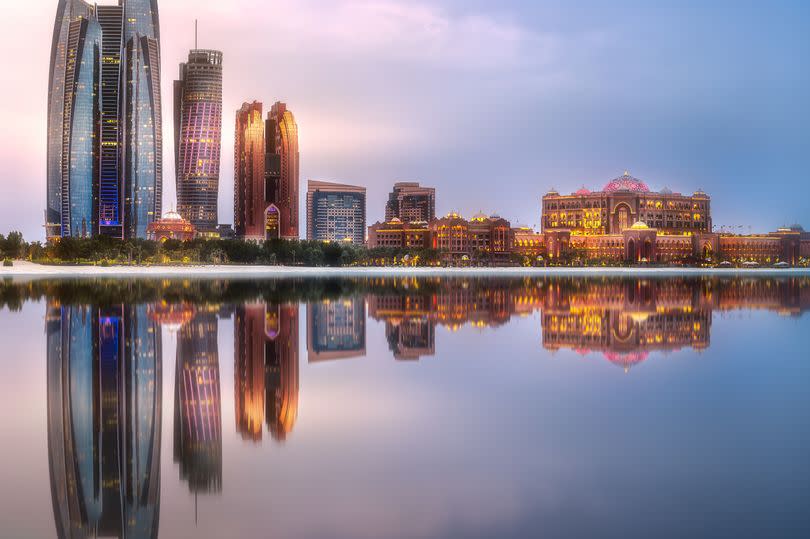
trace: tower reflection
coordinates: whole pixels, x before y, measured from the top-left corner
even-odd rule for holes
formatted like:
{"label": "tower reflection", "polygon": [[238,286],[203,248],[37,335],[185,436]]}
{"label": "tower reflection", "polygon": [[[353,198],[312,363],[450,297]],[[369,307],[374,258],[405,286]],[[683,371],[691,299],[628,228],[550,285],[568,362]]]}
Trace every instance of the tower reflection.
{"label": "tower reflection", "polygon": [[217,332],[218,328],[217,311],[207,306],[197,311],[191,320],[180,328],[178,336],[175,381],[174,424],[174,459],[179,465],[181,479],[188,481],[189,490],[196,493],[220,492],[222,488],[222,437],[220,379]]}
{"label": "tower reflection", "polygon": [[262,440],[263,426],[265,420],[273,440],[284,441],[291,432],[297,419],[299,382],[299,321],[299,310],[297,305],[278,305],[254,303],[237,307],[234,318],[235,378],[235,397],[236,427],[243,439],[258,442]]}
{"label": "tower reflection", "polygon": [[160,502],[161,387],[160,331],[149,315],[149,307],[145,305],[130,306],[118,305],[101,309],[85,305],[67,306],[51,301],[48,306],[46,321],[47,350],[49,471],[57,537],[64,538],[96,536],[115,537],[157,537]]}

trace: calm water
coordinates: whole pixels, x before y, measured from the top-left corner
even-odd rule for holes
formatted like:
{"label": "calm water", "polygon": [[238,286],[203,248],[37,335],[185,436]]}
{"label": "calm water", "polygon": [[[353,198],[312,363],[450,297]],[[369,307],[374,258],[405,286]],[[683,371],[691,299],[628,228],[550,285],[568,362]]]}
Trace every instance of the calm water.
{"label": "calm water", "polygon": [[0,284],[0,427],[3,433],[0,466],[0,537],[331,538],[728,537],[810,538],[810,279],[618,279],[222,281],[42,281]]}

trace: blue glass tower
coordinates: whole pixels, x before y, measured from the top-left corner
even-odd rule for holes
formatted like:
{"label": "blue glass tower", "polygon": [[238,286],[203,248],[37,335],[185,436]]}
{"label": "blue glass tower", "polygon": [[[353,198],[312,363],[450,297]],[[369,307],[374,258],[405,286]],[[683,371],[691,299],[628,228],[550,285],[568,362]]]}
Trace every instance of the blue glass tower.
{"label": "blue glass tower", "polygon": [[157,0],[119,0],[124,9],[124,41],[126,61],[126,95],[124,153],[125,237],[146,238],[147,227],[153,221],[159,218],[162,212],[162,127],[160,73],[160,37]]}
{"label": "blue glass tower", "polygon": [[160,77],[160,51],[157,0],[119,0],[118,5],[93,6],[82,0],[59,0],[53,37],[49,83],[47,195],[45,218],[48,238],[92,236],[99,234],[123,239],[145,238],[148,225],[160,216],[162,209],[162,143]]}

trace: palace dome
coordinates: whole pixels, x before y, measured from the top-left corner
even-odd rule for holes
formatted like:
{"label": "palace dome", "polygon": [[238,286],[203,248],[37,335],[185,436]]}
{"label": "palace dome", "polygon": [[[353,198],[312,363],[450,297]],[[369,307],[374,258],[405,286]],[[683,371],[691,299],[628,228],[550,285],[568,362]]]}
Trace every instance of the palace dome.
{"label": "palace dome", "polygon": [[579,196],[586,196],[591,194],[591,191],[586,188],[584,186],[578,190],[574,193],[574,195]]}
{"label": "palace dome", "polygon": [[162,218],[163,221],[182,221],[183,219],[181,215],[175,211],[174,210],[170,210],[170,211],[164,214]]}
{"label": "palace dome", "polygon": [[648,230],[649,226],[645,223],[641,221],[637,222],[631,226],[631,230]]}
{"label": "palace dome", "polygon": [[603,192],[610,193],[621,192],[649,193],[650,189],[647,184],[640,180],[629,175],[626,171],[623,176],[612,180],[604,187]]}

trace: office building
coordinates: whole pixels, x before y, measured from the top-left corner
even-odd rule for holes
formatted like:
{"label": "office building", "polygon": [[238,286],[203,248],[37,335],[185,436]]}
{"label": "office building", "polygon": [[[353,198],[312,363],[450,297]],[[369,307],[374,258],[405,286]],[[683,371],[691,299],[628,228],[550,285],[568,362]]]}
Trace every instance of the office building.
{"label": "office building", "polygon": [[387,202],[385,212],[385,220],[390,221],[396,218],[405,223],[418,222],[428,223],[436,218],[436,188],[421,187],[417,182],[401,182],[395,184]]}
{"label": "office building", "polygon": [[193,224],[200,235],[215,236],[218,223],[218,201],[221,153],[223,56],[220,51],[195,49],[189,52],[188,62],[180,64],[179,79],[174,82],[174,123],[175,137],[174,146],[175,154],[178,213]]}
{"label": "office building", "polygon": [[49,239],[103,235],[121,239],[146,238],[147,226],[162,214],[162,129],[160,75],[160,43],[157,0],[119,0],[118,5],[92,5],[82,0],[59,0],[52,42],[49,79],[46,232]]}
{"label": "office building", "polygon": [[365,242],[366,218],[366,188],[343,184],[311,180],[308,184],[307,201],[307,239],[318,241],[330,241],[351,243],[362,246]]}

